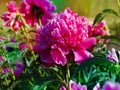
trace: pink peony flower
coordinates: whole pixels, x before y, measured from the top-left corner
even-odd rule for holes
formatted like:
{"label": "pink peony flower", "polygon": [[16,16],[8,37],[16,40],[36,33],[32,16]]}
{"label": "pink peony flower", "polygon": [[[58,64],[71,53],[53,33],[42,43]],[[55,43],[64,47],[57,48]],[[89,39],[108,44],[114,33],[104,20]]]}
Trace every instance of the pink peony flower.
{"label": "pink peony flower", "polygon": [[23,24],[21,20],[16,20],[18,21],[15,21],[13,25],[12,26],[12,27],[14,30],[15,31],[19,30],[20,28]]}
{"label": "pink peony flower", "polygon": [[19,44],[19,49],[23,49],[28,48],[28,45],[26,44],[21,44],[20,46]]}
{"label": "pink peony flower", "polygon": [[12,1],[11,0],[9,4],[7,4],[8,12],[4,12],[0,18],[2,18],[4,21],[5,22],[4,25],[8,27],[12,27],[13,30],[16,31],[23,25],[21,21],[19,19],[18,21],[18,16],[20,13],[19,14],[18,10],[16,6],[16,2]]}
{"label": "pink peony flower", "polygon": [[98,24],[94,26],[91,25],[93,24],[89,24],[88,28],[89,32],[89,36],[103,36],[108,34],[108,29],[105,33],[105,22],[101,21],[103,22],[101,22]]}
{"label": "pink peony flower", "polygon": [[[80,83],[78,84],[72,80],[70,80],[70,84],[71,90],[87,90],[87,86],[85,85],[81,85]],[[63,86],[61,86],[59,90],[67,90],[67,88]]]}
{"label": "pink peony flower", "polygon": [[21,4],[20,12],[24,14],[26,16],[24,16],[27,23],[27,24],[36,25],[37,21],[40,21],[37,19],[41,19],[42,24],[44,24],[49,21],[47,20],[50,19],[53,17],[51,13],[51,12],[55,11],[55,7],[52,2],[51,2],[48,0],[24,0]]}
{"label": "pink peony flower", "polygon": [[7,4],[7,8],[9,12],[16,12],[17,10],[16,2],[12,1],[11,0],[9,4]]}
{"label": "pink peony flower", "polygon": [[4,12],[1,17],[5,22],[4,25],[10,27],[12,23],[13,25],[14,21],[14,20],[16,16],[16,13],[6,12]]}
{"label": "pink peony flower", "polygon": [[23,71],[24,67],[22,63],[21,62],[17,62],[16,67],[17,68],[13,71],[15,76],[18,77],[20,76]]}
{"label": "pink peony flower", "polygon": [[73,53],[72,53],[74,56],[75,62],[78,63],[78,64],[87,59],[93,57],[93,55],[86,50],[88,48],[95,44],[96,40],[94,37],[89,37],[88,32],[88,25],[86,21],[86,18],[82,17],[79,16],[68,8],[64,11],[65,12],[56,15],[50,22],[45,25],[40,27],[37,31],[36,38],[36,45],[34,47],[35,52],[39,53],[41,58],[41,61],[48,64],[54,64],[54,63],[58,65],[62,65],[64,66],[68,60],[67,61],[66,55],[70,54],[71,50]]}

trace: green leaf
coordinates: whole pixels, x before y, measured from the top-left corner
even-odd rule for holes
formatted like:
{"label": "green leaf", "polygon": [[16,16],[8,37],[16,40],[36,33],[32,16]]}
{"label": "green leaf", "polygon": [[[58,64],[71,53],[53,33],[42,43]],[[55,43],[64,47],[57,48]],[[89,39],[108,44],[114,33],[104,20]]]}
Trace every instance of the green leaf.
{"label": "green leaf", "polygon": [[104,9],[103,11],[97,14],[94,20],[93,25],[94,26],[96,24],[100,23],[105,17],[106,16],[109,14],[113,14],[119,17],[118,13],[112,9]]}
{"label": "green leaf", "polygon": [[14,51],[10,52],[7,52],[6,54],[7,58],[7,62],[8,61],[12,63],[14,63],[18,60],[21,60],[22,59],[22,55],[23,51],[17,48],[15,48]]}
{"label": "green leaf", "polygon": [[74,76],[79,70],[80,70],[86,67],[94,65],[102,65],[106,66],[109,65],[113,65],[114,63],[105,58],[101,57],[93,57],[95,58],[91,58],[84,61],[77,67],[73,73]]}
{"label": "green leaf", "polygon": [[102,38],[106,39],[110,39],[118,41],[120,41],[120,37],[115,35],[111,35],[109,36],[103,36]]}

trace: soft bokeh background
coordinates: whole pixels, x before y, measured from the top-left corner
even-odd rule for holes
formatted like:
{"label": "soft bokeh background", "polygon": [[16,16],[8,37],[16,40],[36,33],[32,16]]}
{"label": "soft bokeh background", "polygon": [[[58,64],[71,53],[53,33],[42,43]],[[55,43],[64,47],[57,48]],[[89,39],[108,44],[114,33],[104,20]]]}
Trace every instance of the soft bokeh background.
{"label": "soft bokeh background", "polygon": [[[50,0],[54,2],[57,7],[57,11],[59,12],[64,10],[66,7],[70,7],[73,11],[78,13],[80,15],[84,15],[85,17],[89,17],[89,19],[93,19],[97,14],[98,13],[104,9],[105,8],[109,8],[113,9],[117,11],[118,9],[117,0]],[[7,3],[11,0],[0,0],[0,16],[2,12],[7,10],[6,7],[6,3]],[[113,23],[113,22],[115,23],[117,22],[114,22],[116,17],[112,16],[108,17],[105,19],[109,20],[109,24]],[[17,2],[17,4],[18,4],[23,0],[13,0]]]}
{"label": "soft bokeh background", "polygon": [[[118,5],[117,0],[50,0],[54,2],[57,8],[57,12],[59,12],[63,11],[66,7],[70,7],[73,11],[78,13],[79,15],[84,16],[88,18],[88,20],[91,20],[92,21],[96,15],[104,9],[107,8],[113,9],[118,12]],[[111,33],[115,35],[119,33],[120,31],[120,19],[113,15],[110,15],[105,18],[107,24],[109,28]],[[11,0],[0,0],[0,17],[3,11],[7,11],[6,4],[7,3]],[[18,6],[19,6],[19,3],[23,0],[13,0],[16,1]],[[0,28],[3,24],[3,23],[0,19]]]}
{"label": "soft bokeh background", "polygon": [[[84,15],[88,17],[93,17],[99,12],[105,8],[111,8],[115,10],[118,8],[117,4],[117,0],[50,0],[54,2],[57,7],[57,11],[63,11],[66,7],[70,7],[73,11],[78,12],[80,15]],[[0,15],[2,11],[6,10],[6,3],[7,3],[11,0],[0,0]],[[13,0],[16,1],[18,3],[22,1],[23,0]]]}

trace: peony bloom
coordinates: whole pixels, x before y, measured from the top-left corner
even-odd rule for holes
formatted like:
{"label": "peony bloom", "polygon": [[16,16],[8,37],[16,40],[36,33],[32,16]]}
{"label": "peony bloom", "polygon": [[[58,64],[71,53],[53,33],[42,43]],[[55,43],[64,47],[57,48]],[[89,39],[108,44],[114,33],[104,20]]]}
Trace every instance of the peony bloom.
{"label": "peony bloom", "polygon": [[[86,59],[93,57],[93,55],[86,50],[88,48],[95,44],[96,40],[94,37],[89,37],[88,32],[88,25],[86,21],[86,18],[82,17],[79,16],[68,8],[62,13],[58,14],[57,14],[55,18],[53,18],[50,22],[45,25],[40,27],[37,31],[36,38],[36,44],[34,47],[35,52],[39,53],[41,58],[41,60],[43,63],[50,64],[54,64],[54,63],[58,65],[63,65],[63,67],[66,63],[68,61],[66,56],[70,54],[71,54],[75,57],[72,58],[72,60],[74,59],[76,63],[80,63]],[[72,50],[72,54],[71,52]]]}
{"label": "peony bloom", "polygon": [[4,21],[5,22],[4,25],[8,27],[13,27],[11,28],[15,31],[19,30],[22,25],[23,25],[21,21],[22,20],[18,20],[18,16],[20,13],[18,11],[16,4],[16,2],[12,1],[11,0],[9,4],[7,4],[8,12],[4,12],[0,18],[2,18]]}
{"label": "peony bloom", "polygon": [[47,20],[50,19],[54,16],[52,16],[51,12],[55,11],[55,5],[54,7],[53,3],[48,0],[24,0],[21,4],[20,12],[24,14],[25,16],[24,17],[27,23],[28,24],[35,25],[40,18],[43,25],[44,24],[49,21]]}
{"label": "peony bloom", "polygon": [[28,48],[28,45],[26,44],[21,44],[20,46],[19,44],[19,49],[24,49]]}
{"label": "peony bloom", "polygon": [[7,8],[9,12],[16,12],[17,11],[16,2],[12,1],[11,0],[9,4],[7,4]]}
{"label": "peony bloom", "polygon": [[99,36],[110,35],[109,30],[106,30],[105,32],[105,22],[103,21],[98,24],[94,26],[91,25],[93,24],[89,24],[88,28],[89,34],[89,36],[94,36],[92,37],[97,36]]}
{"label": "peony bloom", "polygon": [[19,77],[23,71],[24,67],[22,63],[21,62],[17,62],[16,67],[16,69],[14,71],[14,75],[17,77]]}
{"label": "peony bloom", "polygon": [[14,23],[14,19],[16,18],[16,13],[6,12],[4,12],[1,17],[5,22],[4,25],[8,27],[12,26],[10,25]]}
{"label": "peony bloom", "polygon": [[[81,85],[80,83],[78,84],[75,82],[71,80],[70,81],[70,86],[71,90],[87,90],[87,86],[85,85]],[[61,86],[59,90],[67,90],[66,87],[62,86]]]}
{"label": "peony bloom", "polygon": [[16,20],[12,26],[12,27],[14,30],[15,31],[19,30],[22,25],[23,27],[23,24],[21,20]]}

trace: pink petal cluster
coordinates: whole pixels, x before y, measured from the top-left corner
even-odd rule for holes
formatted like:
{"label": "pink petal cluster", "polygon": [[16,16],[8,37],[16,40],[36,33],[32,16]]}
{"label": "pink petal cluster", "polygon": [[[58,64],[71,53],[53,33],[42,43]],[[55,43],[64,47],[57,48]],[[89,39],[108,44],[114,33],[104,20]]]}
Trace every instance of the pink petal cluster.
{"label": "pink petal cluster", "polygon": [[9,27],[13,27],[11,28],[15,31],[19,30],[19,28],[23,25],[21,21],[19,20],[17,20],[18,8],[17,10],[16,2],[12,1],[11,0],[9,4],[7,4],[8,12],[4,12],[1,17],[4,21],[5,22],[4,25]]}
{"label": "pink petal cluster", "polygon": [[39,53],[41,58],[41,60],[43,63],[50,64],[54,64],[54,63],[58,65],[62,65],[64,66],[67,62],[68,61],[66,56],[70,54],[72,50],[72,54],[71,56],[73,56],[72,60],[74,59],[76,63],[80,63],[86,59],[93,57],[93,55],[86,50],[88,48],[95,44],[96,40],[94,37],[89,37],[88,30],[88,26],[86,18],[78,16],[78,15],[68,8],[62,13],[58,14],[49,22],[45,25],[40,27],[37,31],[36,38],[36,44],[34,47],[35,52]]}
{"label": "pink petal cluster", "polygon": [[56,8],[55,7],[53,3],[48,0],[24,0],[21,4],[20,12],[24,14],[25,16],[24,17],[27,23],[28,24],[35,25],[40,18],[43,25],[44,24],[49,21],[47,20],[50,19],[53,17],[51,13],[51,12],[55,11]]}
{"label": "pink petal cluster", "polygon": [[20,46],[19,44],[19,49],[23,49],[28,48],[28,44],[21,44]]}
{"label": "pink petal cluster", "polygon": [[[83,85],[79,84],[81,83],[78,84],[75,82],[71,80],[70,81],[70,86],[71,90],[87,90],[87,86]],[[61,86],[59,90],[67,90],[67,88],[63,86]]]}
{"label": "pink petal cluster", "polygon": [[105,31],[105,22],[103,21],[101,22],[98,24],[97,23],[94,27],[92,24],[89,24],[88,28],[89,32],[89,36],[91,36],[95,37],[96,36],[100,36],[109,35],[108,30]]}
{"label": "pink petal cluster", "polygon": [[12,1],[11,0],[9,4],[7,4],[7,8],[9,12],[16,12],[17,11],[16,2]]}

